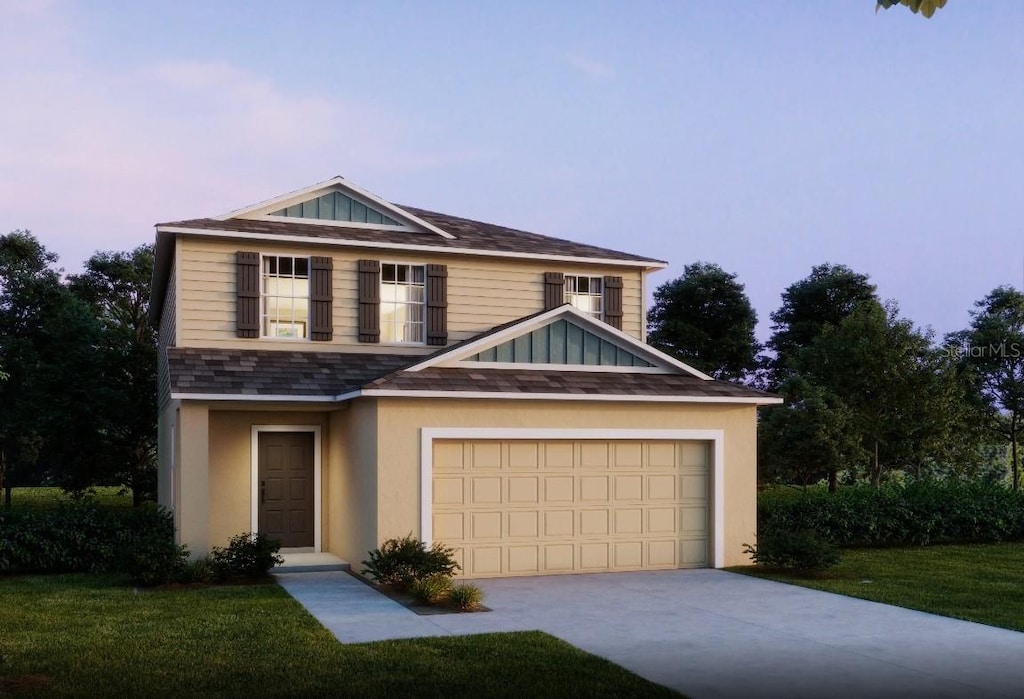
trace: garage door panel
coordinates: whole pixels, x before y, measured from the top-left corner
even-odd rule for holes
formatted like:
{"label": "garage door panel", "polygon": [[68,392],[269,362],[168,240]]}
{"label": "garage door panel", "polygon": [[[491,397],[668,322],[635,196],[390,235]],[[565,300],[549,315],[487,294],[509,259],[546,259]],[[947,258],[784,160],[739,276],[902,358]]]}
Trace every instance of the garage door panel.
{"label": "garage door panel", "polygon": [[465,576],[484,577],[618,570],[634,570],[705,566],[708,560],[709,508],[708,446],[702,443],[625,440],[592,441],[584,440],[437,440],[434,459],[445,465],[433,475],[433,538],[455,548]]}
{"label": "garage door panel", "polygon": [[472,478],[472,483],[470,504],[475,506],[480,505],[489,505],[501,503],[502,489],[502,479],[499,477],[486,477],[484,478]]}
{"label": "garage door panel", "polygon": [[575,480],[573,476],[549,476],[544,478],[544,501],[547,503],[570,503],[574,502]]}
{"label": "garage door panel", "polygon": [[524,477],[511,477],[506,479],[507,487],[507,498],[506,502],[510,504],[521,504],[526,503],[537,504],[539,501],[539,478],[535,476]]}

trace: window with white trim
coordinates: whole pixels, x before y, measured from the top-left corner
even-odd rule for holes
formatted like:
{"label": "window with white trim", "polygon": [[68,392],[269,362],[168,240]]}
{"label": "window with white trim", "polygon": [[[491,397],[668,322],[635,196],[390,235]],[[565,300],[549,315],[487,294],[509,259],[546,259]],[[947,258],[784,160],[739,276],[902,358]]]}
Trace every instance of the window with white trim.
{"label": "window with white trim", "polygon": [[261,333],[263,337],[285,339],[308,339],[309,307],[310,288],[309,259],[305,257],[262,255],[261,317]]}
{"label": "window with white trim", "polygon": [[425,298],[426,294],[425,269],[424,265],[409,265],[390,263],[381,263],[380,326],[380,341],[387,343],[400,343],[423,344],[425,340]]}
{"label": "window with white trim", "polygon": [[596,277],[572,275],[564,275],[564,301],[572,305],[578,309],[598,319],[602,319],[603,311],[603,282],[602,277]]}

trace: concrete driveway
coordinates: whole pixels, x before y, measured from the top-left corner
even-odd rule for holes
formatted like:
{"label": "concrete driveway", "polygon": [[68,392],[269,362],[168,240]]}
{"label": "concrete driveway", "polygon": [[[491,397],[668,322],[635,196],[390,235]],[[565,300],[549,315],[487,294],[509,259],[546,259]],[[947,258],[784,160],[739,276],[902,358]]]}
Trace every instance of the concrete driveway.
{"label": "concrete driveway", "polygon": [[514,578],[475,581],[485,592],[489,613],[418,616],[343,572],[285,574],[277,576],[280,584],[343,642],[534,629],[542,630],[697,699],[753,697],[859,699],[863,697],[967,698],[1024,696],[1024,634],[715,570],[691,570]]}

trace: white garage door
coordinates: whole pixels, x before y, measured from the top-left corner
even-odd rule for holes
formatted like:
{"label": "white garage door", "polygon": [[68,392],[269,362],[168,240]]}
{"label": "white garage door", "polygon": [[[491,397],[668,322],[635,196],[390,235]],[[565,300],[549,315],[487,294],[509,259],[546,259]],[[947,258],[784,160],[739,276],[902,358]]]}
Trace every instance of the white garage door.
{"label": "white garage door", "polygon": [[432,512],[433,539],[456,549],[465,576],[482,577],[694,567],[708,566],[710,444],[697,441],[675,441],[517,440],[437,440],[433,441]]}

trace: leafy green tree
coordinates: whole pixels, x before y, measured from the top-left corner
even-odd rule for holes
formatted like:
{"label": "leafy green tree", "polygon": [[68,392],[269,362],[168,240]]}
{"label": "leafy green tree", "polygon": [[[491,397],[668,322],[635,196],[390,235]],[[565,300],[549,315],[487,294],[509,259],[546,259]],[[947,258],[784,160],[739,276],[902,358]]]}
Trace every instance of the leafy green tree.
{"label": "leafy green tree", "polygon": [[156,480],[157,413],[156,380],[157,355],[155,330],[148,322],[150,290],[154,259],[153,245],[145,245],[128,252],[99,252],[87,261],[84,273],[70,278],[70,286],[77,296],[88,304],[99,323],[103,386],[101,390],[104,450],[111,467],[105,476],[131,487],[135,503],[155,498]]}
{"label": "leafy green tree", "polygon": [[876,13],[880,9],[888,9],[893,6],[899,4],[907,7],[915,14],[919,12],[926,18],[931,18],[935,11],[942,8],[946,5],[946,0],[877,0],[876,9]]}
{"label": "leafy green tree", "polygon": [[682,276],[658,287],[654,293],[654,304],[648,313],[649,343],[658,349],[706,373],[723,380],[741,380],[755,369],[759,346],[754,335],[757,318],[743,287],[736,279],[736,275],[727,273],[717,264],[699,262],[686,266]]}
{"label": "leafy green tree", "polygon": [[764,409],[758,423],[759,439],[759,479],[767,481],[798,483],[805,486],[826,479],[830,493],[837,489],[839,471],[852,470],[867,457],[856,429],[855,416],[842,400],[826,389],[816,386],[798,375],[787,380],[782,389],[787,401],[785,405]]}
{"label": "leafy green tree", "polygon": [[30,232],[21,229],[0,237],[0,361],[7,378],[0,383],[0,485],[3,489],[5,504],[10,507],[12,481],[39,480],[36,470],[42,438],[40,415],[47,408],[40,384],[40,348],[43,344],[41,333],[42,320],[53,310],[60,292],[59,271],[54,268],[58,256],[46,250]]}
{"label": "leafy green tree", "polygon": [[847,470],[877,485],[890,471],[899,470],[916,479],[940,472],[971,470],[981,447],[980,415],[970,398],[969,385],[964,373],[947,353],[935,347],[932,334],[915,329],[910,321],[899,317],[895,303],[885,306],[874,300],[862,301],[839,324],[826,326],[810,345],[795,353],[788,376],[780,388],[788,404],[767,413],[763,423],[763,473],[800,481],[811,475],[826,477],[834,490],[838,471]]}
{"label": "leafy green tree", "polygon": [[790,374],[798,353],[811,345],[826,327],[837,325],[852,312],[858,304],[868,301],[878,302],[875,286],[870,283],[867,275],[855,272],[845,265],[826,263],[813,267],[809,276],[789,286],[782,294],[782,306],[771,315],[773,333],[766,346],[774,355],[765,362],[765,385],[770,390],[778,390]]}
{"label": "leafy green tree", "polygon": [[1000,286],[976,303],[969,329],[947,336],[951,355],[958,358],[974,379],[977,393],[988,415],[990,432],[1010,444],[1013,488],[1020,489],[1020,442],[1024,426],[1024,294],[1008,286]]}

